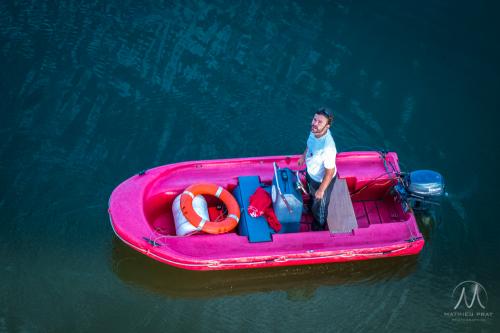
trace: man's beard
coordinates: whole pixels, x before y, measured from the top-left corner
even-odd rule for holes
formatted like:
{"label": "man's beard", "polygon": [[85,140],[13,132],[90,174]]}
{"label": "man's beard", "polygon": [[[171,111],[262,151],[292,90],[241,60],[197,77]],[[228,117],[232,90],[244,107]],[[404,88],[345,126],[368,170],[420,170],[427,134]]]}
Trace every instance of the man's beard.
{"label": "man's beard", "polygon": [[326,132],[325,130],[328,125],[326,125],[322,127],[321,130],[318,130],[318,127],[312,126],[311,127],[311,132],[314,134],[320,134]]}

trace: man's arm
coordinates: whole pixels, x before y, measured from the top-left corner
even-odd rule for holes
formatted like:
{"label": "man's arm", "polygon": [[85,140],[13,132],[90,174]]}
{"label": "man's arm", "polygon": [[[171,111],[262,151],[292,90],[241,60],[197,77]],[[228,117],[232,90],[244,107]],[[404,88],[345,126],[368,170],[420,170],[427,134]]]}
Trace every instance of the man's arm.
{"label": "man's arm", "polygon": [[321,183],[318,189],[315,193],[315,197],[317,200],[321,200],[323,198],[325,190],[329,185],[333,178],[335,173],[335,167],[331,169],[325,169],[325,174]]}

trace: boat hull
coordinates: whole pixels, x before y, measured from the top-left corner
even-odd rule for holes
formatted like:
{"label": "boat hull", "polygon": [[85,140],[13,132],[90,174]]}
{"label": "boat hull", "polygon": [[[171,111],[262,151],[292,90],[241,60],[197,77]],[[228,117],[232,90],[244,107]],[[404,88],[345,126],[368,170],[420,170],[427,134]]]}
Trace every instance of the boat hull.
{"label": "boat hull", "polygon": [[[414,216],[411,212],[405,213],[398,210],[397,204],[392,202],[388,190],[399,170],[396,153],[389,153],[386,157],[389,162],[384,164],[377,152],[352,152],[339,154],[337,158],[339,177],[346,179],[353,196],[353,202],[359,227],[348,234],[333,234],[328,231],[310,232],[305,216],[300,232],[283,234],[272,234],[272,242],[250,243],[247,237],[241,236],[235,231],[219,235],[200,234],[189,236],[176,236],[171,211],[172,199],[192,183],[207,182],[217,183],[231,191],[238,185],[237,177],[244,175],[258,175],[263,183],[271,183],[273,174],[272,162],[276,162],[282,167],[298,168],[297,164],[298,156],[278,156],[187,162],[172,164],[155,168],[130,178],[118,186],[111,195],[109,209],[111,224],[117,236],[130,247],[158,261],[180,268],[192,270],[227,270],[330,263],[411,255],[419,254],[424,245],[424,240],[419,230]],[[387,165],[392,166],[388,172]]]}

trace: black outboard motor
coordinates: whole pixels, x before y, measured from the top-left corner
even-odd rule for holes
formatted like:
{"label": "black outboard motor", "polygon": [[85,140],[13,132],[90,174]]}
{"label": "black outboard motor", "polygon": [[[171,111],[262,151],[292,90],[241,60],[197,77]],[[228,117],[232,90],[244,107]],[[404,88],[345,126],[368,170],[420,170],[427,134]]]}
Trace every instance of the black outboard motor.
{"label": "black outboard motor", "polygon": [[396,185],[394,189],[399,193],[401,199],[415,210],[428,210],[434,206],[440,204],[442,197],[446,194],[444,180],[440,173],[430,170],[417,170],[405,175],[402,182]]}

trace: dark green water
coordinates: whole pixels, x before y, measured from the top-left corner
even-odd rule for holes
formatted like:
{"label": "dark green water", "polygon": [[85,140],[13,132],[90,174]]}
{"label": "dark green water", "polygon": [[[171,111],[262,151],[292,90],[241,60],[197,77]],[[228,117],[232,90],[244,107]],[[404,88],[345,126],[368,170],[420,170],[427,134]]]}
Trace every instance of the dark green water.
{"label": "dark green water", "polygon": [[[497,7],[485,1],[462,3],[454,1],[230,1],[109,1],[0,1],[0,95],[1,99],[0,128],[0,332],[83,332],[106,331],[149,332],[248,332],[419,331],[499,331],[500,289],[498,194],[498,131],[500,78]],[[303,151],[313,110],[323,104],[334,108],[336,117],[333,133],[341,152],[357,146],[384,147],[397,152],[405,170],[428,168],[438,170],[446,177],[449,195],[436,218],[420,217],[428,241],[419,257],[346,264],[250,271],[195,273],[166,267],[128,249],[115,239],[107,217],[107,201],[114,186],[138,171],[158,165],[188,160],[299,153]],[[454,310],[453,288],[466,279],[482,283],[489,299],[483,312],[492,313],[492,318],[476,321],[454,320],[445,314]]]}

